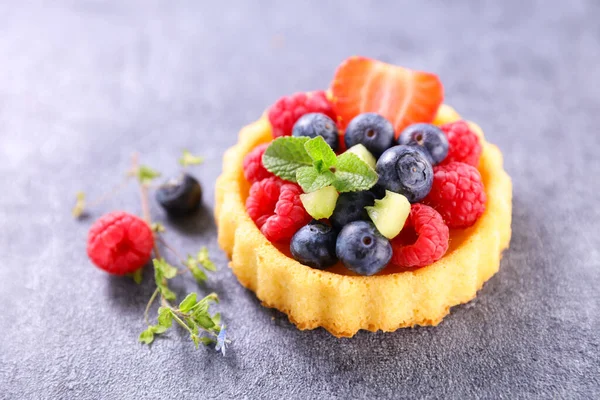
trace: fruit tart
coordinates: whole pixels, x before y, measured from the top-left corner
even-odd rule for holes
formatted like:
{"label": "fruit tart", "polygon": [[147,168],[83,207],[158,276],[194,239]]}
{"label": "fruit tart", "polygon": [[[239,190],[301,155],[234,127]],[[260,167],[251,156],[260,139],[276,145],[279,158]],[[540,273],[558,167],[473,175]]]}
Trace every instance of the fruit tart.
{"label": "fruit tart", "polygon": [[299,93],[279,99],[259,120],[240,130],[238,143],[224,154],[223,171],[216,184],[216,215],[220,245],[231,259],[230,266],[241,284],[253,291],[265,306],[282,310],[299,329],[324,328],[337,337],[350,337],[361,329],[390,331],[417,325],[437,325],[453,306],[470,301],[486,281],[498,271],[502,251],[508,247],[511,234],[512,184],[502,165],[502,155],[497,147],[487,142],[477,124],[465,120],[450,106],[443,104],[443,87],[437,75],[413,70],[362,57],[350,57],[339,66],[327,91]]}

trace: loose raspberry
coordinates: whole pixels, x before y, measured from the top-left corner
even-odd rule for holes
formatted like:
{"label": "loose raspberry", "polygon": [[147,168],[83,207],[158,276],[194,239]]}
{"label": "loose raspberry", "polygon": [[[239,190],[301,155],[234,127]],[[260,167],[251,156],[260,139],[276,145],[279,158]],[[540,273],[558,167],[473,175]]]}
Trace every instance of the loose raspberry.
{"label": "loose raspberry", "polygon": [[264,179],[273,176],[263,165],[262,161],[262,157],[265,151],[268,147],[270,143],[266,143],[260,145],[256,147],[249,153],[245,157],[243,161],[243,165],[244,175],[248,182],[253,183]]}
{"label": "loose raspberry", "polygon": [[482,147],[478,136],[471,130],[466,122],[461,120],[459,121],[442,125],[440,128],[447,136],[449,144],[449,149],[448,154],[441,164],[447,164],[451,162],[462,162],[477,167],[482,151]]}
{"label": "loose raspberry", "polygon": [[410,213],[400,234],[392,240],[393,255],[391,264],[405,268],[420,268],[431,264],[443,257],[448,248],[449,242],[449,230],[439,213],[431,207],[418,203],[412,205]]}
{"label": "loose raspberry", "polygon": [[451,163],[434,167],[434,178],[432,188],[428,196],[424,199],[424,203],[430,205],[440,213],[450,228],[466,228],[472,226],[483,213],[485,209],[486,195],[479,171],[474,166],[459,162],[451,162]]}
{"label": "loose raspberry", "polygon": [[122,275],[134,272],[149,261],[154,243],[153,233],[147,223],[141,219],[125,212],[113,212],[100,217],[91,227],[88,234],[87,251],[89,257],[95,265],[109,273],[117,275]]}
{"label": "loose raspberry", "polygon": [[291,239],[295,232],[311,220],[311,218],[302,205],[300,198],[302,191],[298,185],[286,182],[276,177],[271,177],[255,183],[251,187],[249,196],[246,202],[246,206],[247,212],[268,240],[273,242],[277,242]]}
{"label": "loose raspberry", "polygon": [[308,93],[301,92],[280,98],[268,111],[269,120],[272,126],[273,137],[290,136],[295,122],[303,115],[316,112],[325,114],[335,121],[337,120],[331,104],[327,98],[324,91],[316,91]]}

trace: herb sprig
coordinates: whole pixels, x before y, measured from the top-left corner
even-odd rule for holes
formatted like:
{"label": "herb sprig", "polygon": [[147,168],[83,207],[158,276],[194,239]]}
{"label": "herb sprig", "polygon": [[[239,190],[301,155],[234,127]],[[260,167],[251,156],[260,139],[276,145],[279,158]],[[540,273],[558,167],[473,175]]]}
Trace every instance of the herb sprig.
{"label": "herb sprig", "polygon": [[263,163],[266,169],[285,180],[296,182],[300,185],[305,193],[313,192],[327,186],[333,186],[340,192],[346,192],[367,190],[376,184],[378,177],[377,173],[365,162],[353,153],[346,152],[337,156],[321,136],[310,139],[306,137],[289,137],[276,138],[268,147],[263,156]]}
{"label": "herb sprig", "polygon": [[[169,281],[180,275],[190,273],[199,284],[206,282],[209,274],[217,270],[216,266],[209,256],[207,247],[203,247],[194,255],[188,255],[184,258],[171,246],[167,243],[163,236],[167,229],[161,224],[151,220],[149,201],[149,192],[152,182],[162,174],[150,167],[138,164],[138,156],[134,155],[131,168],[124,183],[115,188],[106,196],[91,204],[96,205],[107,199],[123,187],[130,177],[137,178],[141,198],[143,217],[154,233],[153,263],[156,288],[149,300],[144,311],[144,319],[148,327],[139,336],[138,341],[150,345],[157,335],[163,334],[173,327],[174,322],[189,333],[190,337],[197,349],[201,345],[215,345],[215,349],[225,354],[225,350],[230,341],[227,337],[227,330],[220,314],[210,312],[210,306],[219,302],[217,293],[211,293],[199,299],[197,293],[191,292],[176,306],[172,303],[177,300],[177,295],[169,286]],[[77,218],[85,215],[87,209],[86,198],[84,192],[78,192],[72,215]],[[179,163],[184,167],[202,163],[202,158],[194,155],[185,149]],[[164,249],[168,249],[181,267],[180,269],[167,261],[160,253],[159,242]],[[158,299],[160,303],[157,313],[156,323],[149,323],[149,313],[153,304]],[[139,284],[142,279],[142,268],[130,275]]]}

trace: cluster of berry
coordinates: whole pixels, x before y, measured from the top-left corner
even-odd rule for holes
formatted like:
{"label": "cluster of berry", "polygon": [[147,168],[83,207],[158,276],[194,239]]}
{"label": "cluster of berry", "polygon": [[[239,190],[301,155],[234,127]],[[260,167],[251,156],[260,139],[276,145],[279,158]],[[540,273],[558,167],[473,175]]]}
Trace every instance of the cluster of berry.
{"label": "cluster of berry", "polygon": [[[248,213],[267,238],[273,242],[290,241],[290,251],[297,261],[320,270],[341,261],[347,268],[361,275],[373,275],[390,264],[406,269],[423,267],[440,259],[448,249],[450,228],[466,228],[473,225],[485,210],[486,197],[481,177],[477,168],[482,150],[478,137],[463,120],[439,126],[419,121],[433,121],[441,98],[441,86],[434,75],[424,73],[388,71],[379,66],[375,78],[367,79],[373,67],[370,60],[359,59],[344,63],[338,70],[332,88],[333,102],[328,101],[326,92],[302,93],[282,98],[270,109],[268,115],[274,136],[321,137],[336,153],[353,152],[378,174],[378,182],[368,190],[339,193],[330,186],[305,195],[297,184],[280,179],[263,166],[263,155],[270,144],[260,145],[247,155],[244,161],[245,178],[252,184],[246,206]],[[374,79],[383,79],[386,85],[403,94],[405,99],[403,103],[395,102],[396,96],[369,92]],[[364,79],[355,80],[360,73]]]}

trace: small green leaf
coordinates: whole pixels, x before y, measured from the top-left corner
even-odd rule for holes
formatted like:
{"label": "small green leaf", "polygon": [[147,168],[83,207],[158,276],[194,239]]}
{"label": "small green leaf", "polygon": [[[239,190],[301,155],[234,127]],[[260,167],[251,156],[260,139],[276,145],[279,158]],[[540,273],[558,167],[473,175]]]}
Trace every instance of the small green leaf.
{"label": "small green leaf", "polygon": [[152,180],[160,176],[161,174],[157,171],[147,166],[142,165],[138,168],[137,173],[137,177],[140,183],[144,184],[148,184],[152,182]]}
{"label": "small green leaf", "polygon": [[176,294],[165,285],[162,286],[158,288],[160,288],[161,295],[167,300],[173,301],[176,300]]}
{"label": "small green leaf", "polygon": [[274,140],[268,147],[263,156],[263,164],[267,170],[285,180],[296,182],[296,170],[303,166],[311,166],[313,161],[306,151],[304,144],[310,139],[306,137],[296,137],[289,136],[285,137],[280,137]]}
{"label": "small green leaf", "polygon": [[192,274],[197,282],[197,283],[201,284],[205,282],[208,278],[205,272],[201,270],[196,266],[197,267],[190,268]]}
{"label": "small green leaf", "polygon": [[322,172],[328,169],[336,164],[336,154],[326,142],[322,136],[318,136],[307,141],[304,145],[305,149],[310,157],[312,158],[313,164],[318,171]]}
{"label": "small green leaf", "polygon": [[213,321],[208,315],[204,314],[203,315],[199,315],[195,320],[199,325],[206,329],[210,329],[214,327],[215,323]]}
{"label": "small green leaf", "polygon": [[151,224],[151,230],[156,233],[164,233],[166,230],[164,226],[161,223],[155,222]]}
{"label": "small green leaf", "polygon": [[197,297],[196,293],[189,293],[185,298],[179,305],[179,308],[181,312],[185,313],[189,311],[195,306],[197,301],[196,302]]}
{"label": "small green leaf", "polygon": [[219,313],[215,313],[217,314],[213,315],[212,319],[216,326],[221,324],[221,314]]}
{"label": "small green leaf", "polygon": [[192,165],[198,165],[202,163],[203,163],[204,159],[203,157],[194,155],[187,150],[184,150],[182,156],[179,160],[179,162],[182,166],[186,167]]}
{"label": "small green leaf", "polygon": [[217,269],[214,263],[210,260],[208,250],[206,247],[202,247],[198,253],[197,256],[197,261],[202,265],[204,269],[215,272]]}
{"label": "small green leaf", "polygon": [[346,192],[368,190],[377,183],[378,177],[377,173],[366,163],[355,154],[346,152],[340,155],[337,160],[335,174],[336,180],[332,183],[339,192]]}
{"label": "small green leaf", "polygon": [[173,316],[171,309],[167,307],[159,307],[158,311],[158,315],[157,322],[158,320],[158,325],[168,328],[172,326],[172,322]]}
{"label": "small green leaf", "polygon": [[82,216],[84,214],[85,210],[86,201],[85,200],[86,197],[84,192],[81,191],[76,194],[76,203],[72,210],[72,214],[74,218],[78,218]]}
{"label": "small green leaf", "polygon": [[191,268],[197,267],[198,263],[197,259],[190,255],[188,255],[187,258],[186,265]]}
{"label": "small green leaf", "polygon": [[321,173],[312,167],[302,167],[297,170],[297,182],[302,188],[305,193],[310,193],[331,185],[336,180],[335,176],[331,171],[327,170]]}
{"label": "small green leaf", "polygon": [[155,325],[151,327],[154,334],[161,334],[167,331],[169,327],[160,325]]}
{"label": "small green leaf", "polygon": [[208,346],[213,344],[217,342],[213,339],[209,337],[204,336],[200,338],[200,342],[201,341],[203,345]]}
{"label": "small green leaf", "polygon": [[178,269],[168,263],[163,259],[162,258],[160,259],[153,259],[153,264],[156,270],[160,271],[160,272],[162,276],[163,277],[167,279],[171,279],[173,278],[177,275]]}
{"label": "small green leaf", "polygon": [[142,282],[143,278],[143,268],[140,268],[132,273],[128,274],[128,276],[132,278],[135,283],[139,285]]}
{"label": "small green leaf", "polygon": [[200,338],[196,335],[190,335],[190,337],[194,344],[197,350],[199,347]]}
{"label": "small green leaf", "polygon": [[139,335],[138,341],[143,343],[148,344],[148,345],[152,343],[154,339],[154,334],[151,326],[146,329]]}

